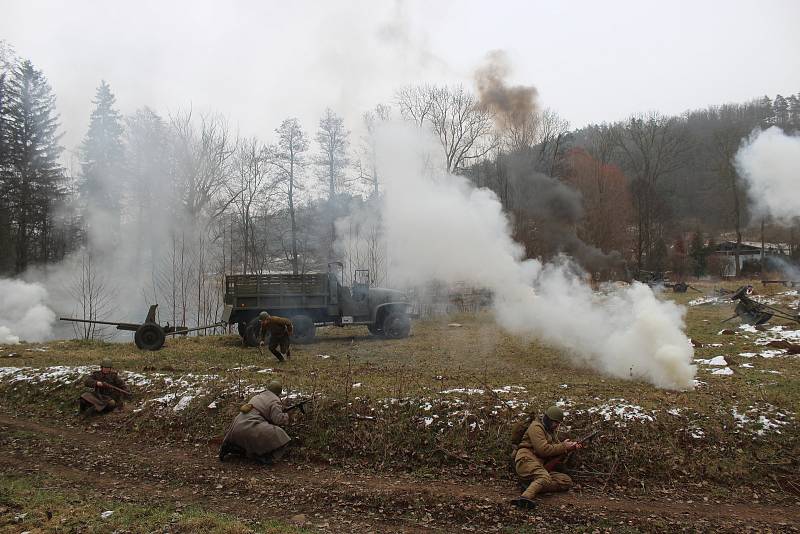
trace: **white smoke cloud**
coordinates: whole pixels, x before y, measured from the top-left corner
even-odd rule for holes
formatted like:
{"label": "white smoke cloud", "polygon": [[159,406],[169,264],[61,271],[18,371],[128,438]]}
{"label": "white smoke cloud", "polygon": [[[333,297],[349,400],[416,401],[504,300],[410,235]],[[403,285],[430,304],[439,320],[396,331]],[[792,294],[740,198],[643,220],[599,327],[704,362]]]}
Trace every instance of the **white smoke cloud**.
{"label": "white smoke cloud", "polygon": [[55,317],[55,313],[47,307],[47,291],[41,284],[25,282],[21,280],[0,279],[0,344],[16,344],[22,341],[36,342],[45,339],[51,331]]}
{"label": "white smoke cloud", "polygon": [[754,132],[735,155],[735,164],[740,174],[749,184],[748,194],[757,213],[770,215],[780,222],[787,223],[794,217],[800,216],[800,190],[797,185],[800,174],[800,137],[787,135],[779,128],[774,126],[766,130]]}
{"label": "white smoke cloud", "polygon": [[648,287],[639,283],[602,295],[595,293],[583,279],[583,273],[566,257],[545,265],[535,260],[523,260],[523,248],[512,239],[508,220],[496,195],[487,189],[474,188],[463,178],[447,174],[432,163],[439,159],[439,147],[418,130],[392,123],[378,133],[378,166],[385,185],[384,225],[391,257],[390,270],[393,281],[410,284],[421,284],[431,280],[450,282],[462,281],[492,290],[495,296],[495,311],[498,323],[513,334],[538,339],[567,353],[577,362],[615,377],[643,379],[659,387],[673,389],[691,389],[696,368],[692,365],[693,349],[684,332],[684,309],[671,302],[658,300]]}

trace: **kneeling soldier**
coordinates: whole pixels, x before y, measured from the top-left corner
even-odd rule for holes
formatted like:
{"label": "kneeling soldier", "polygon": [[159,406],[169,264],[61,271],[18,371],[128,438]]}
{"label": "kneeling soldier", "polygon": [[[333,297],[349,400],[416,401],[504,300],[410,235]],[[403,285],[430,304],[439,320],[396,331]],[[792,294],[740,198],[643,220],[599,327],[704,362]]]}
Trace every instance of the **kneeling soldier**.
{"label": "kneeling soldier", "polygon": [[540,421],[532,422],[523,436],[514,457],[514,464],[515,470],[521,481],[529,485],[519,498],[514,499],[512,503],[522,508],[534,508],[536,503],[533,499],[539,493],[548,492],[567,491],[572,485],[572,479],[566,474],[558,472],[552,472],[547,468],[548,464],[555,464],[554,460],[564,456],[569,452],[583,447],[580,443],[567,440],[560,442],[557,436],[557,430],[564,417],[563,411],[555,406],[551,406],[545,412]]}
{"label": "kneeling soldier", "polygon": [[125,383],[113,368],[112,362],[108,360],[103,360],[100,365],[100,369],[91,373],[84,381],[84,385],[92,390],[83,393],[79,400],[79,410],[82,415],[89,415],[102,413],[123,407],[123,395],[129,395]]}
{"label": "kneeling soldier", "polygon": [[269,383],[267,390],[253,397],[247,404],[243,405],[224,438],[219,454],[219,458],[222,462],[227,454],[242,454],[263,464],[270,464],[282,458],[291,439],[280,425],[286,425],[289,421],[289,415],[285,413],[279,396],[282,390],[282,385],[278,380],[274,380]]}

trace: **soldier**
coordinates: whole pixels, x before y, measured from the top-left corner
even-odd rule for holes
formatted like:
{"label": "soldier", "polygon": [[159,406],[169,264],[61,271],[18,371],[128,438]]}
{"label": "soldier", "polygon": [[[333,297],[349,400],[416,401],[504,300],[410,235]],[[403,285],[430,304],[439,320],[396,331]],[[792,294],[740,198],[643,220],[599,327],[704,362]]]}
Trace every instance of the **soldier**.
{"label": "soldier", "polygon": [[103,360],[100,365],[100,370],[92,372],[84,381],[84,385],[92,390],[83,393],[79,400],[79,412],[86,416],[111,411],[117,408],[121,408],[123,404],[123,395],[130,395],[124,382],[113,368],[113,363],[108,360]]}
{"label": "soldier", "polygon": [[222,462],[227,454],[242,454],[263,464],[268,465],[282,458],[291,439],[279,425],[286,425],[289,421],[289,415],[284,412],[280,397],[282,389],[281,381],[273,380],[267,385],[267,390],[253,397],[247,404],[243,405],[224,438],[219,453],[219,458]]}
{"label": "soldier", "polygon": [[580,443],[568,440],[561,442],[557,436],[557,430],[564,417],[563,411],[555,406],[550,406],[545,412],[540,421],[532,422],[523,436],[514,455],[514,464],[515,470],[521,481],[529,485],[522,495],[511,502],[518,507],[530,509],[535,508],[536,503],[533,499],[538,493],[546,492],[567,491],[572,485],[572,480],[567,474],[558,472],[551,472],[555,464],[569,452],[583,447]]}
{"label": "soldier", "polygon": [[281,363],[284,361],[284,354],[286,359],[290,358],[290,337],[293,332],[293,327],[292,322],[288,319],[276,316],[271,316],[267,311],[263,311],[259,314],[260,328],[260,346],[264,346],[267,334],[270,335],[269,349]]}

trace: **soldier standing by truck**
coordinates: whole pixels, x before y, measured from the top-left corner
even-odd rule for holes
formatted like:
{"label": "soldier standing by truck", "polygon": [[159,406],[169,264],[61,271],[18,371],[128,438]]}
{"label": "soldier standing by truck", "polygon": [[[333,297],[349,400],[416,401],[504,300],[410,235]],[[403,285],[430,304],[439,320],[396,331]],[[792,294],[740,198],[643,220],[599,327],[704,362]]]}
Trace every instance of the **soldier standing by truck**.
{"label": "soldier standing by truck", "polygon": [[79,400],[79,412],[85,416],[111,411],[117,408],[121,408],[123,404],[123,395],[130,395],[124,382],[113,368],[113,363],[109,360],[103,360],[100,365],[100,369],[91,373],[84,381],[84,385],[92,390],[82,394]]}
{"label": "soldier standing by truck", "polygon": [[259,313],[260,331],[260,346],[264,346],[267,334],[270,336],[269,349],[281,363],[290,357],[290,337],[293,332],[293,325],[290,320],[282,317],[272,316],[267,311],[263,311]]}

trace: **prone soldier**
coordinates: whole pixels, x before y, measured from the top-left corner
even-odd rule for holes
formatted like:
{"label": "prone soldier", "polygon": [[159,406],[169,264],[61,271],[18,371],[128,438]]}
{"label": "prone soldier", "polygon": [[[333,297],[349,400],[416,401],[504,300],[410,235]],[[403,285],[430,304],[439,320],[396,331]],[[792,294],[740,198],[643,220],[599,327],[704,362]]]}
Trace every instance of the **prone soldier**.
{"label": "prone soldier", "polygon": [[84,385],[92,390],[83,393],[79,400],[79,412],[85,416],[112,411],[123,406],[123,396],[130,396],[125,383],[114,369],[111,361],[106,359],[101,362],[100,369],[93,372],[84,380]]}

